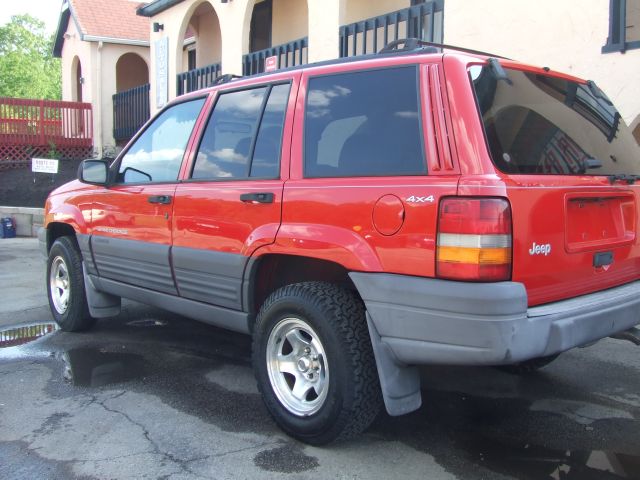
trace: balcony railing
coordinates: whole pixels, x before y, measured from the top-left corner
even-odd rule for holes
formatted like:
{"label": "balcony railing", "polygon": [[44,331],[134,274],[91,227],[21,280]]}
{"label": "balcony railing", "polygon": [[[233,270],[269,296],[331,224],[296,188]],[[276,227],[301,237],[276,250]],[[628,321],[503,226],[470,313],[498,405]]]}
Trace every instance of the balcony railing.
{"label": "balcony railing", "polygon": [[149,97],[150,85],[146,84],[113,95],[113,133],[115,141],[123,141],[131,139],[133,136],[150,117],[150,102]]}
{"label": "balcony railing", "polygon": [[340,57],[346,57],[377,52],[389,42],[397,39],[410,37],[435,42],[442,42],[443,10],[444,0],[433,0],[418,5],[346,25],[340,27]]}
{"label": "balcony railing", "polygon": [[307,63],[308,45],[308,37],[290,41],[290,42],[247,54],[243,56],[243,76],[251,75],[264,72],[265,70],[265,59],[274,56],[278,57],[277,69],[305,64]]}
{"label": "balcony railing", "polygon": [[190,92],[205,88],[213,85],[215,80],[221,73],[221,62],[213,64],[191,70],[177,75],[177,85],[176,92],[178,96]]}
{"label": "balcony railing", "polygon": [[0,98],[0,145],[46,145],[51,142],[59,146],[91,146],[93,141],[92,118],[92,107],[90,103],[10,98]]}

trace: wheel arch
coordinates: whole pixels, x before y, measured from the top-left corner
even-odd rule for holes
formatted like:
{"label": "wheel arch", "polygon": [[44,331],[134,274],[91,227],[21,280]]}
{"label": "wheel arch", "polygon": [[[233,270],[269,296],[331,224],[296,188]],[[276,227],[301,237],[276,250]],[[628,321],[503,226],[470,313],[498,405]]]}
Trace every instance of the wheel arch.
{"label": "wheel arch", "polygon": [[59,238],[64,236],[68,236],[76,238],[76,230],[69,224],[61,222],[50,222],[46,228],[46,242],[47,252],[49,252],[55,240]]}
{"label": "wheel arch", "polygon": [[359,296],[357,289],[349,276],[349,270],[339,263],[313,257],[284,254],[267,253],[250,259],[245,270],[243,285],[243,306],[249,313],[249,331],[252,331],[256,316],[261,306],[271,293],[283,286],[298,283],[314,281],[321,281],[336,284],[353,291]]}

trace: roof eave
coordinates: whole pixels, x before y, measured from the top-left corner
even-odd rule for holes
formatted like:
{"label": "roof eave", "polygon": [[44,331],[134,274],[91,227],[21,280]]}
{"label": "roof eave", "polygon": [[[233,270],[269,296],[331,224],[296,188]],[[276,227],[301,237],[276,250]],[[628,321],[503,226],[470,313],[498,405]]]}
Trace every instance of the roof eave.
{"label": "roof eave", "polygon": [[99,42],[115,44],[121,44],[135,46],[149,47],[150,45],[149,41],[133,39],[128,39],[108,37],[99,36],[91,35],[82,35],[81,40],[89,42]]}
{"label": "roof eave", "polygon": [[53,47],[53,56],[57,58],[61,58],[62,54],[62,50],[64,42],[64,35],[68,27],[68,22],[70,15],[70,10],[67,3],[66,6],[61,12],[55,36],[55,39]]}
{"label": "roof eave", "polygon": [[184,0],[156,0],[148,4],[140,7],[136,11],[137,15],[147,17],[151,17],[168,9],[177,4],[182,2]]}

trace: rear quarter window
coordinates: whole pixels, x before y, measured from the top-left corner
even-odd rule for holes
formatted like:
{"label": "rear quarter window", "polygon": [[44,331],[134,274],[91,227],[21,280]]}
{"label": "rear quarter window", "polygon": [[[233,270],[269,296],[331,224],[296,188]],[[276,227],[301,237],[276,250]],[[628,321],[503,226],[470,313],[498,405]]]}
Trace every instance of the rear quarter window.
{"label": "rear quarter window", "polygon": [[306,102],[304,145],[304,177],[334,177],[419,175],[427,173],[422,144],[417,67],[411,66],[389,69],[369,70],[310,78]]}
{"label": "rear quarter window", "polygon": [[618,112],[607,98],[589,85],[550,75],[544,75],[506,68],[509,82],[497,79],[488,66],[475,65],[468,70],[475,92],[492,159],[498,170],[510,174],[563,175],[587,175],[640,174],[640,150],[631,133]]}

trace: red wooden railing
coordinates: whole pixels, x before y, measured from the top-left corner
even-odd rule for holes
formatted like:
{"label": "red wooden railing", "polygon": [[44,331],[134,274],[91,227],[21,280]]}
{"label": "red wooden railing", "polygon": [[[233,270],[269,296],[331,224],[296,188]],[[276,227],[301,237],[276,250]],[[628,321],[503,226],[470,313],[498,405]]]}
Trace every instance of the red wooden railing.
{"label": "red wooden railing", "polygon": [[60,159],[82,159],[91,156],[93,152],[93,127],[92,108],[90,103],[21,99],[0,97],[0,171],[10,168],[18,168],[28,166],[34,157],[47,157],[54,156]]}
{"label": "red wooden railing", "polygon": [[17,145],[46,146],[52,143],[57,147],[92,147],[93,140],[92,106],[88,103],[22,99],[0,97],[0,145]]}

